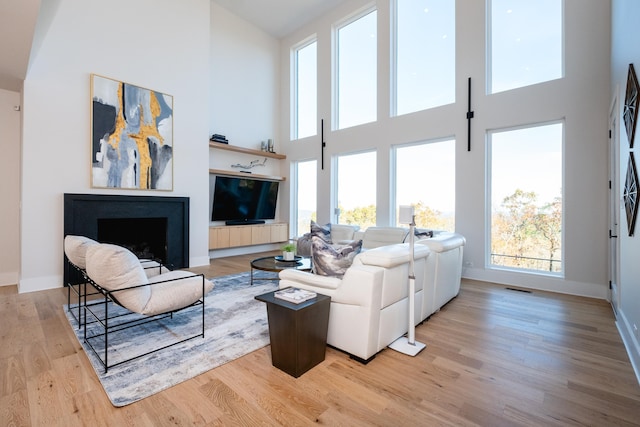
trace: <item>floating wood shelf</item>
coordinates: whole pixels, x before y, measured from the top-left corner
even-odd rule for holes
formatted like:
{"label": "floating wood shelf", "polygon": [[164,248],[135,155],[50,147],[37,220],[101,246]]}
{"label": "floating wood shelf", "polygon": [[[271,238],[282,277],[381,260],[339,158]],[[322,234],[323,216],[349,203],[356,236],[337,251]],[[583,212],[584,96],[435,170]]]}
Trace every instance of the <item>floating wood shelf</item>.
{"label": "floating wood shelf", "polygon": [[253,155],[278,159],[286,159],[286,155],[268,152],[236,146],[220,143],[210,141],[208,145],[212,148],[219,149],[236,152]]}
{"label": "floating wood shelf", "polygon": [[285,181],[287,177],[279,176],[274,176],[264,175],[253,173],[249,173],[230,171],[226,170],[214,169],[209,169],[210,174],[226,176],[238,177],[258,179],[264,180],[279,181]]}

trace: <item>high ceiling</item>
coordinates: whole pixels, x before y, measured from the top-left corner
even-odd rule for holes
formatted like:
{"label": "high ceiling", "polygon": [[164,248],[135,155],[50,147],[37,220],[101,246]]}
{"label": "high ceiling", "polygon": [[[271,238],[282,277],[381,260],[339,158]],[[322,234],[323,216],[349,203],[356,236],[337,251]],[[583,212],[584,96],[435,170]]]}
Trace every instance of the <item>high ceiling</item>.
{"label": "high ceiling", "polygon": [[[48,0],[44,3],[40,0],[2,0],[0,4],[0,89],[9,90],[19,92],[22,88],[22,83],[26,77],[30,58],[34,44],[34,39],[36,24],[40,7],[56,7],[61,0]],[[211,0],[233,13],[250,22],[272,36],[280,38],[322,15],[347,0]]]}
{"label": "high ceiling", "polygon": [[343,3],[347,0],[211,0],[277,38],[283,37],[307,23],[317,18],[338,5]]}

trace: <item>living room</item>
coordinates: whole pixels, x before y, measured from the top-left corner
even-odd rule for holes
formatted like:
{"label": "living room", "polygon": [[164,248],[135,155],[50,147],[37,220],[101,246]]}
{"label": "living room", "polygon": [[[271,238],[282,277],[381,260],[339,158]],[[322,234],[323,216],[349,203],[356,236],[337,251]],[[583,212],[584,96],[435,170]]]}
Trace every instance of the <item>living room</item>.
{"label": "living room", "polygon": [[[18,123],[19,131],[3,131],[2,183],[3,209],[1,284],[17,285],[20,292],[33,292],[62,286],[63,193],[114,194],[113,190],[90,188],[89,126],[90,74],[94,73],[171,94],[175,101],[174,127],[175,153],[173,191],[147,194],[190,197],[190,267],[208,265],[209,181],[211,158],[207,138],[213,133],[224,133],[232,144],[256,149],[261,141],[273,137],[276,151],[288,157],[280,163],[280,175],[289,176],[291,163],[320,156],[319,137],[306,142],[289,140],[289,48],[313,34],[318,34],[320,64],[328,62],[331,24],[370,3],[357,0],[343,2],[324,16],[283,37],[274,37],[214,2],[195,0],[184,2],[115,1],[106,6],[75,0],[41,2],[24,87],[0,90],[2,123]],[[443,107],[393,118],[388,117],[388,65],[380,58],[378,119],[374,123],[326,133],[325,160],[342,153],[376,149],[378,156],[378,225],[390,224],[389,150],[394,144],[456,136],[456,231],[466,237],[464,278],[606,299],[608,295],[608,120],[614,96],[617,100],[618,188],[623,188],[629,149],[621,115],[629,65],[639,57],[634,20],[640,13],[634,1],[565,0],[565,78],[489,97],[483,94],[485,70],[484,1],[459,1],[457,42],[456,103]],[[564,170],[565,213],[564,250],[565,271],[562,278],[485,269],[485,135],[487,130],[563,119],[565,123]],[[640,363],[638,337],[632,326],[640,324],[640,272],[636,260],[640,252],[638,239],[627,234],[623,208],[619,223],[619,327],[635,367]],[[318,222],[334,221],[330,203],[331,168],[324,169],[318,178]],[[324,65],[319,86],[319,115],[330,118],[330,66]],[[471,75],[474,85],[471,151],[467,151],[466,84]],[[287,221],[291,179],[282,182],[278,218]],[[389,1],[377,2],[380,22],[389,22]],[[139,191],[118,190],[121,195],[145,195]],[[379,46],[390,46],[381,30]]]}

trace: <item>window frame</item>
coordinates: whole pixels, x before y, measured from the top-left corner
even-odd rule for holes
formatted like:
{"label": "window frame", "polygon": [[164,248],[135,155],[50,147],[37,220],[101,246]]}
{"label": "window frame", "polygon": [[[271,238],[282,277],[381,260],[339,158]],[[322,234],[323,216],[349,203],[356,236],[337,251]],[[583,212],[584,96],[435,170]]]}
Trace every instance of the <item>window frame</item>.
{"label": "window frame", "polygon": [[[394,145],[391,147],[390,160],[390,197],[389,203],[391,212],[389,214],[391,227],[398,223],[398,210],[399,206],[397,190],[398,180],[397,174],[398,168],[398,149],[441,143],[451,141],[453,145],[454,155],[454,178],[455,176],[455,166],[457,154],[456,146],[457,146],[455,135],[441,137]],[[454,205],[454,228],[455,224],[456,209]],[[454,182],[454,192],[456,186]]]}
{"label": "window frame", "polygon": [[[333,24],[331,30],[331,43],[332,47],[331,56],[331,130],[334,131],[347,129],[353,127],[379,122],[378,109],[378,78],[379,76],[377,64],[379,57],[378,42],[376,46],[376,115],[374,120],[341,128],[339,121],[340,114],[339,107],[340,96],[339,61],[340,56],[339,47],[339,31],[345,27],[373,12],[378,13],[378,8],[374,2],[358,10]],[[379,17],[377,14],[376,25],[376,43],[379,39],[378,31],[379,21]]]}
{"label": "window frame", "polygon": [[[565,278],[566,270],[566,241],[565,237],[566,227],[566,189],[565,182],[566,160],[566,120],[563,118],[554,120],[528,123],[519,125],[488,129],[485,134],[486,144],[485,207],[485,223],[484,227],[485,237],[485,269],[496,271],[501,271],[559,278]],[[491,136],[496,133],[515,131],[553,125],[562,124],[561,145],[561,196],[562,200],[561,233],[561,269],[557,272],[551,272],[544,270],[522,268],[498,265],[492,263],[492,223],[493,205],[492,201],[493,193],[493,181],[492,177],[493,169],[492,161],[493,157],[493,142]]]}
{"label": "window frame", "polygon": [[[292,47],[290,51],[291,76],[290,78],[291,86],[290,90],[291,96],[290,103],[291,107],[290,112],[290,118],[291,122],[290,129],[290,137],[292,141],[310,137],[317,136],[318,132],[317,119],[318,110],[317,105],[318,100],[317,96],[318,90],[318,75],[317,71],[318,59],[318,36],[314,34]],[[316,127],[315,134],[299,138],[299,81],[298,77],[299,70],[298,55],[300,51],[315,43],[316,45]]]}

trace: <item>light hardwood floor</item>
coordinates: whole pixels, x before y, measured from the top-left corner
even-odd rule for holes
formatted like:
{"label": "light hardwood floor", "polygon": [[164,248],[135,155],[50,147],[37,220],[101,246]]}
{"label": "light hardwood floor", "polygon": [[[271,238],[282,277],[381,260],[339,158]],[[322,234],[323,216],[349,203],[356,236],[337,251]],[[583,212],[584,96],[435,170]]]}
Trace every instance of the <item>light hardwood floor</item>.
{"label": "light hardwood floor", "polygon": [[[328,349],[325,362],[296,379],[271,366],[269,346],[127,407],[115,408],[110,403],[61,310],[67,293],[61,289],[18,295],[15,286],[0,287],[0,424],[15,426],[66,426],[265,425],[422,426],[443,425],[466,426],[547,426],[576,425],[607,426],[640,425],[640,388],[616,328],[610,306],[604,301],[535,291],[531,293],[509,290],[500,285],[464,280],[460,295],[416,329],[416,338],[428,347],[414,358],[386,349],[367,365],[362,365],[336,349]],[[248,270],[248,261],[256,255],[213,260],[209,268],[193,269],[212,277]]]}

